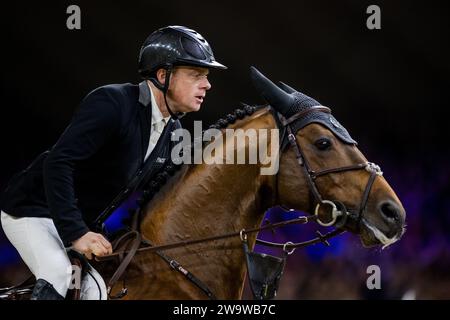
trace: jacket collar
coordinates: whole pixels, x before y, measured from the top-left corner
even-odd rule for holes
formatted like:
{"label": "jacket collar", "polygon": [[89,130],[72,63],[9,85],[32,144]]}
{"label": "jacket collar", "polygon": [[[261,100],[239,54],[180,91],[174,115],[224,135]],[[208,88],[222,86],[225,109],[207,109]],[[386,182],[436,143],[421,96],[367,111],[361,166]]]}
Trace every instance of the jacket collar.
{"label": "jacket collar", "polygon": [[151,120],[152,124],[156,123],[162,120],[162,122],[163,120],[165,125],[167,124],[171,116],[165,117],[164,118],[155,99],[154,95],[151,90],[147,82],[145,80],[140,83],[139,84],[139,102],[144,106],[148,106],[151,102],[152,111],[152,115]]}
{"label": "jacket collar", "polygon": [[144,106],[148,106],[151,102],[152,92],[151,94],[150,89],[145,79],[144,81],[140,82],[139,85],[139,103],[140,103]]}

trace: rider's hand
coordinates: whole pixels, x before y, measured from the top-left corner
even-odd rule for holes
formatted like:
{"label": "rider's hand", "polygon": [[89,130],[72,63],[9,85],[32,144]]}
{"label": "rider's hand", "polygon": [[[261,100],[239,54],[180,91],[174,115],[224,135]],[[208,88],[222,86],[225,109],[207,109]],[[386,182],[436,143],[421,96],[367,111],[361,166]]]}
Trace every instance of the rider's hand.
{"label": "rider's hand", "polygon": [[92,254],[98,256],[102,256],[107,255],[112,253],[112,247],[109,241],[104,238],[101,234],[92,232],[88,232],[80,238],[72,242],[72,246],[74,250],[85,255],[88,259],[92,259]]}

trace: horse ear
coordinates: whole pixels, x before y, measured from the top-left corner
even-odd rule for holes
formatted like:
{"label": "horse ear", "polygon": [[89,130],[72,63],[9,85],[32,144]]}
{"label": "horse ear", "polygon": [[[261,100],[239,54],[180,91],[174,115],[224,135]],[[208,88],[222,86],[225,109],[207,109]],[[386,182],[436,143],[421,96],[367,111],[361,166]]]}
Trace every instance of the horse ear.
{"label": "horse ear", "polygon": [[287,93],[281,89],[277,86],[254,67],[252,65],[250,68],[250,76],[254,86],[257,90],[270,105],[278,111],[283,114],[287,114],[290,108],[294,104],[295,98],[291,94]]}
{"label": "horse ear", "polygon": [[298,91],[281,81],[279,81],[278,84],[279,87],[286,92],[290,94],[297,92]]}
{"label": "horse ear", "polygon": [[279,80],[278,85],[281,89],[290,94],[291,94],[295,93],[295,97],[300,102],[299,106],[306,108],[313,106],[317,106],[321,104],[320,103],[314,99],[301,92],[300,92],[286,84],[280,81]]}

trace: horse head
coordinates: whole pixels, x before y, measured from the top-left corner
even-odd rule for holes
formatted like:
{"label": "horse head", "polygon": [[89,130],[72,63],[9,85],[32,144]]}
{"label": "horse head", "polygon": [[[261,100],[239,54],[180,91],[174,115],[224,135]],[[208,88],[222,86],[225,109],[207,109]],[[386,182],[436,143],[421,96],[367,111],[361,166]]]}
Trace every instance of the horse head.
{"label": "horse head", "polygon": [[[380,168],[367,160],[357,147],[356,141],[352,139],[348,132],[331,114],[331,110],[310,97],[280,82],[279,87],[252,66],[251,77],[254,85],[267,102],[278,112],[279,126],[283,131],[281,141],[280,167],[277,179],[277,203],[292,208],[318,214],[317,221],[324,225],[335,225],[360,235],[362,243],[366,246],[382,244],[386,246],[398,240],[404,232],[405,218],[405,211],[398,197],[382,175]],[[311,197],[304,197],[308,193]]]}

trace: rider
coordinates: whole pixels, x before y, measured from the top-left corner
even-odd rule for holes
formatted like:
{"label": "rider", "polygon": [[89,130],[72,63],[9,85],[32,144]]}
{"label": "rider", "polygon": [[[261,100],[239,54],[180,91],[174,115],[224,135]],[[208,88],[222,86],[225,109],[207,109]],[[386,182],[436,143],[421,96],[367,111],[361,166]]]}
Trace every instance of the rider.
{"label": "rider", "polygon": [[138,86],[129,83],[108,85],[95,89],[84,98],[69,125],[53,147],[36,158],[29,167],[14,176],[3,193],[0,206],[3,230],[37,280],[31,299],[64,299],[71,281],[72,269],[67,253],[68,247],[91,259],[93,255],[101,256],[112,253],[111,243],[101,234],[95,232],[91,224],[147,161],[157,162],[159,146],[170,143],[170,133],[180,126],[178,118],[185,113],[199,110],[207,91],[212,87],[207,78],[210,69],[227,69],[224,65],[217,62],[207,41],[195,31],[182,26],[168,26],[155,31],[145,40],[139,54],[139,73],[144,80]]}

